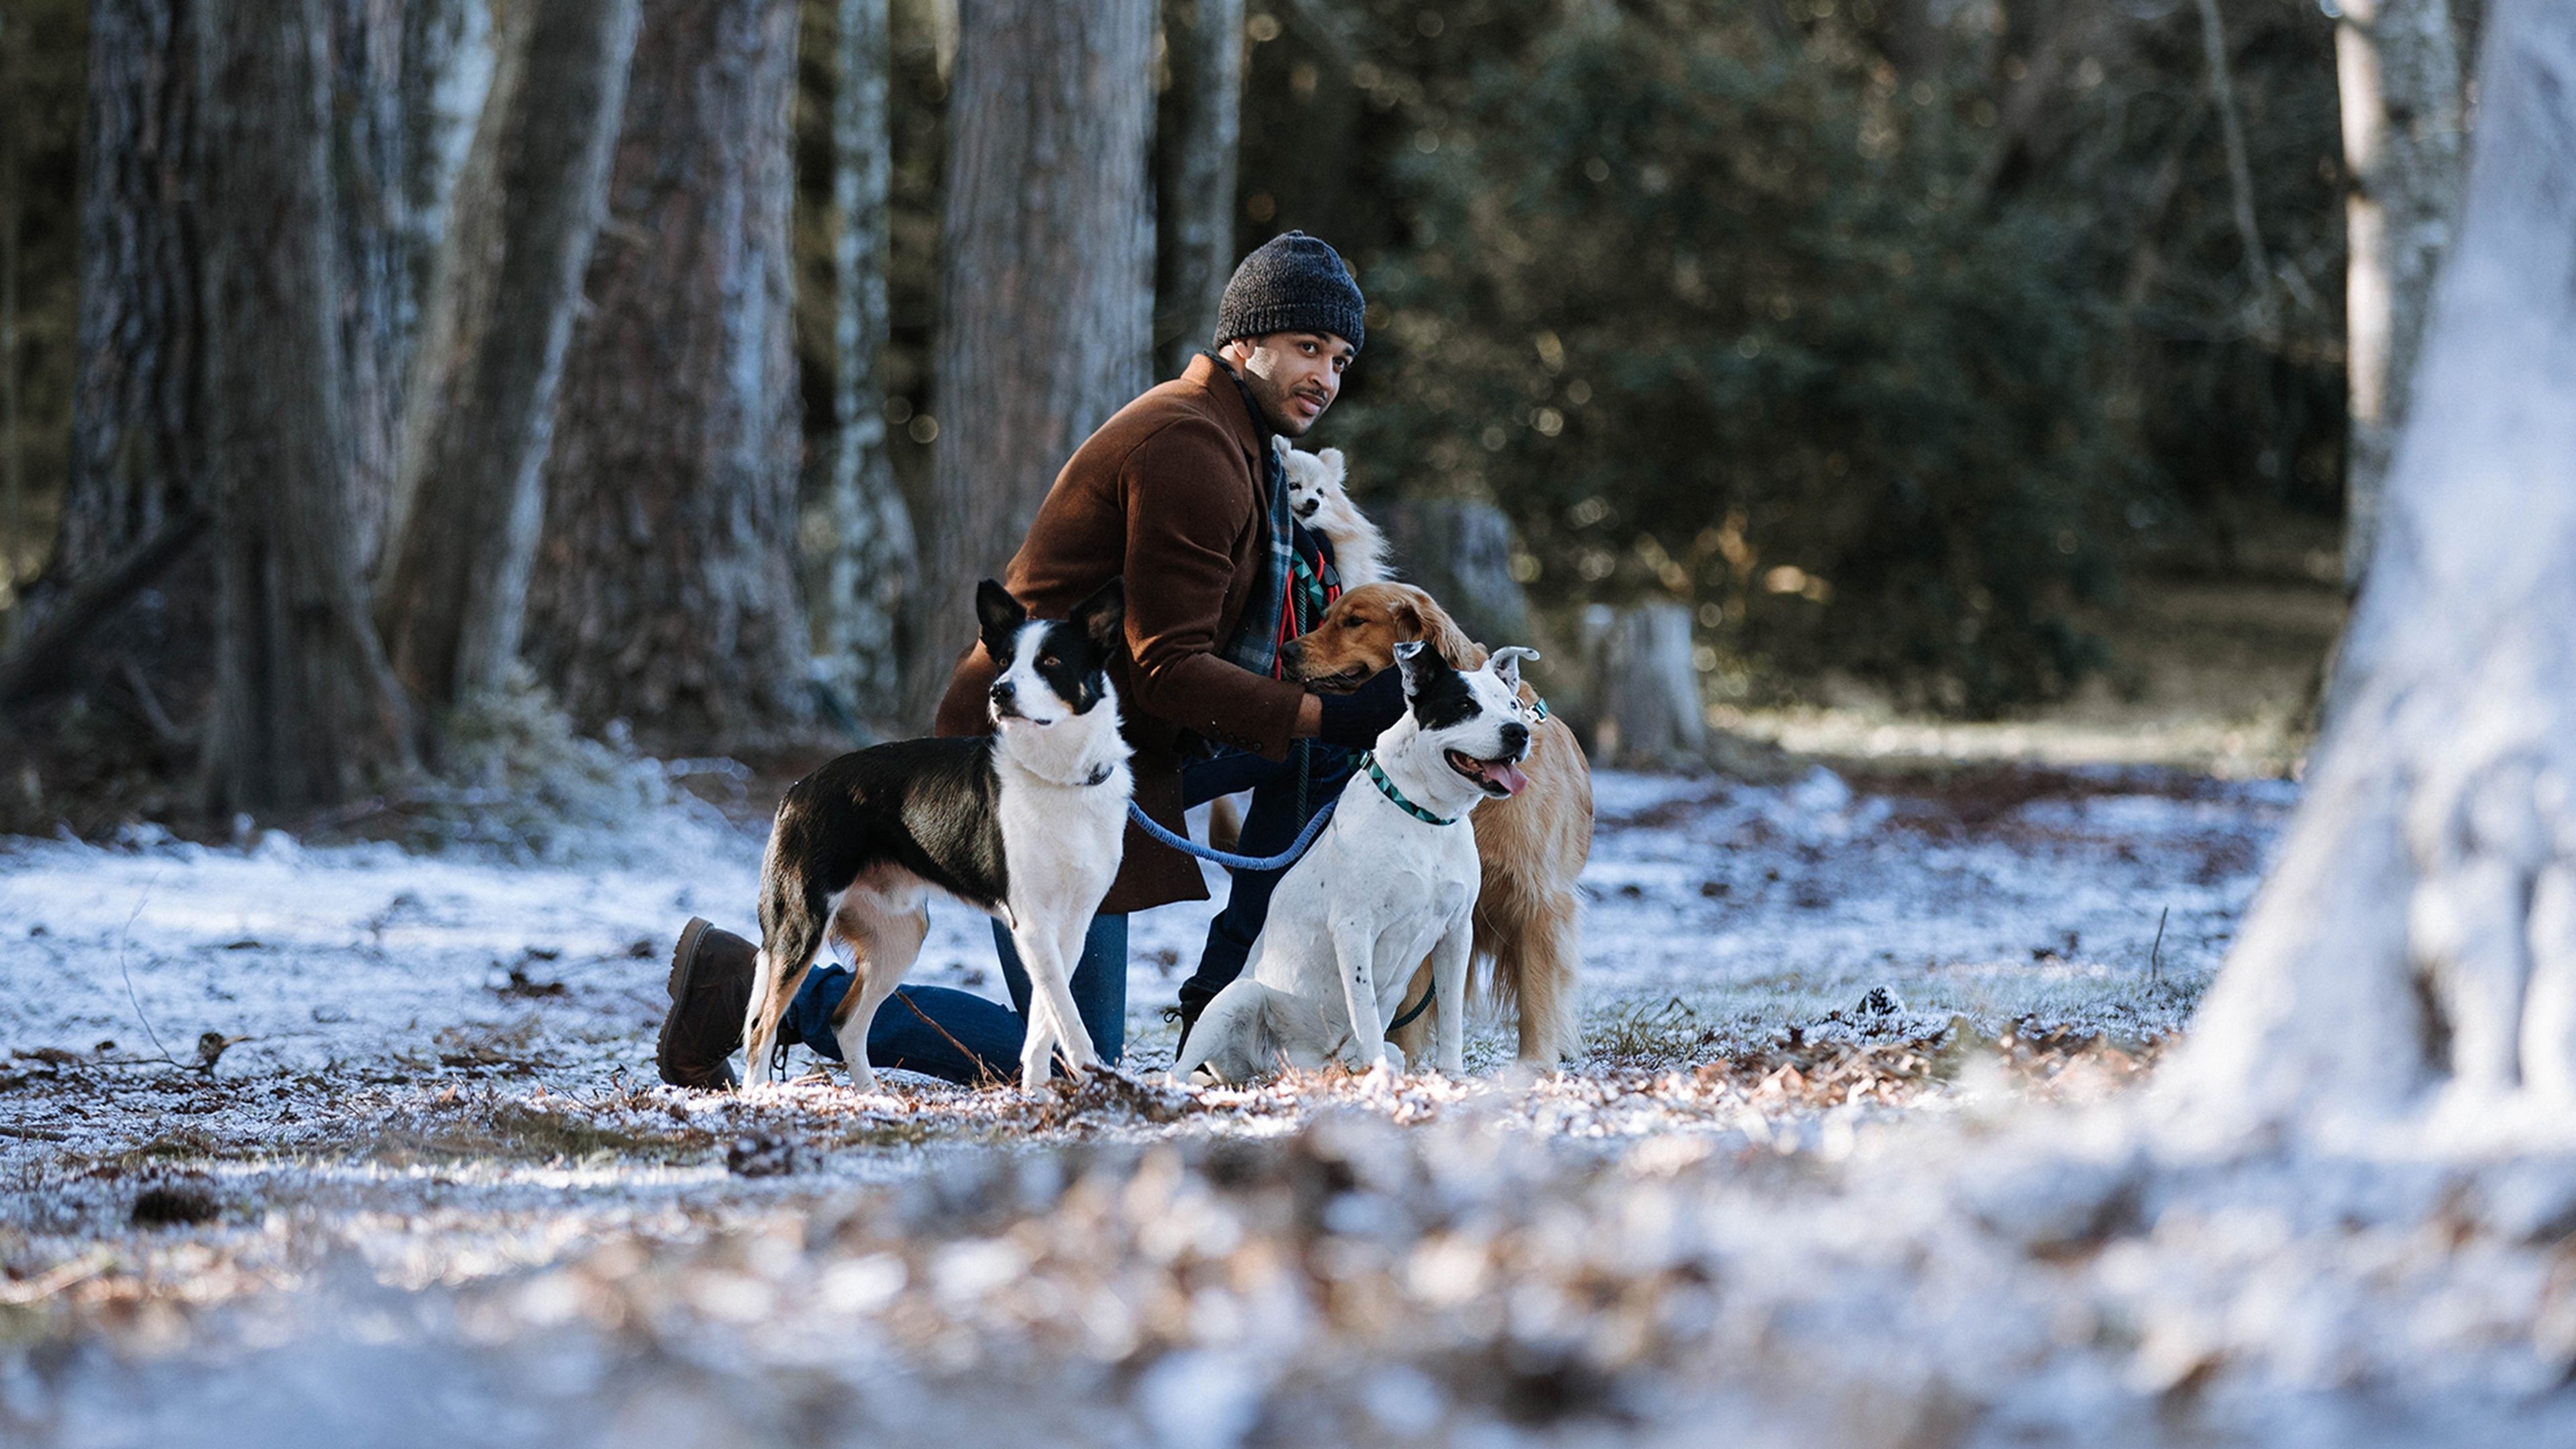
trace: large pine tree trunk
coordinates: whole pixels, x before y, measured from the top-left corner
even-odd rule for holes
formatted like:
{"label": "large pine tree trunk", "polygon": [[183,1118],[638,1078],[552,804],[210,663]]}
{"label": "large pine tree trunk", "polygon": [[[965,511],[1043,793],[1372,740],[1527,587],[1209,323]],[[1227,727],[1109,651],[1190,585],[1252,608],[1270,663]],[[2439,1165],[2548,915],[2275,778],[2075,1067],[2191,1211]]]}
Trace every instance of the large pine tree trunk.
{"label": "large pine tree trunk", "polygon": [[2576,1103],[2576,631],[2576,398],[2576,64],[2576,9],[2551,0],[2503,0],[2488,23],[2475,156],[2459,241],[2447,266],[2409,417],[2391,468],[2381,530],[2342,657],[2339,697],[2282,854],[2200,1015],[2174,1076],[2197,1108],[2265,1119],[2363,1117],[2403,1108],[2435,1084],[2482,1105],[2519,1086],[2558,1114]]}
{"label": "large pine tree trunk", "polygon": [[2356,586],[2372,554],[2393,447],[2405,421],[2411,382],[2441,259],[2452,232],[2462,162],[2463,86],[2449,0],[2342,0],[2337,31],[2338,74],[2347,173],[2347,358],[2350,417],[2346,578]]}
{"label": "large pine tree trunk", "polygon": [[808,649],[795,569],[796,486],[801,444],[791,328],[790,224],[792,189],[789,117],[797,14],[792,0],[646,0],[610,183],[609,216],[587,267],[587,312],[577,324],[562,379],[538,569],[529,592],[524,652],[576,719],[591,727],[624,717],[648,740],[699,745],[756,739],[803,718]]}
{"label": "large pine tree trunk", "polygon": [[543,474],[562,365],[603,205],[638,22],[638,0],[550,0],[509,14],[499,67],[455,197],[412,374],[394,504],[394,545],[377,600],[377,616],[395,673],[422,703],[441,709],[500,686],[517,657],[526,595],[543,515]]}
{"label": "large pine tree trunk", "polygon": [[826,678],[868,713],[880,713],[899,688],[906,604],[914,581],[915,543],[910,513],[893,477],[885,419],[882,355],[888,332],[887,283],[890,135],[887,106],[890,16],[887,0],[838,0],[839,75],[833,103],[835,246],[835,436],[831,479],[822,510],[824,537],[815,554],[818,652]]}
{"label": "large pine tree trunk", "polygon": [[1157,210],[1155,336],[1157,378],[1177,377],[1195,350],[1210,346],[1223,290],[1235,262],[1233,226],[1238,167],[1245,20],[1242,0],[1164,0],[1164,52],[1170,76],[1156,115],[1155,176]]}
{"label": "large pine tree trunk", "polygon": [[908,660],[907,723],[927,725],[958,650],[972,637],[971,591],[977,579],[1000,572],[1064,461],[1092,430],[1145,387],[1149,362],[1153,222],[1148,183],[1153,0],[1099,0],[1078,6],[1045,0],[963,0],[956,78],[951,98],[940,328],[934,355],[935,405],[941,430],[923,538],[923,647]]}
{"label": "large pine tree trunk", "polygon": [[335,16],[328,0],[193,0],[203,144],[196,197],[202,212],[207,446],[218,532],[215,707],[207,749],[209,803],[219,810],[308,805],[343,800],[410,762],[406,711],[367,618],[361,558],[367,387],[349,356],[348,200],[342,197],[329,43]]}
{"label": "large pine tree trunk", "polygon": [[[80,202],[81,264],[72,446],[57,542],[37,607],[41,612],[206,500],[201,381],[203,334],[199,239],[191,207],[198,121],[196,57],[190,7],[139,0],[92,0]],[[174,614],[204,622],[203,609]]]}

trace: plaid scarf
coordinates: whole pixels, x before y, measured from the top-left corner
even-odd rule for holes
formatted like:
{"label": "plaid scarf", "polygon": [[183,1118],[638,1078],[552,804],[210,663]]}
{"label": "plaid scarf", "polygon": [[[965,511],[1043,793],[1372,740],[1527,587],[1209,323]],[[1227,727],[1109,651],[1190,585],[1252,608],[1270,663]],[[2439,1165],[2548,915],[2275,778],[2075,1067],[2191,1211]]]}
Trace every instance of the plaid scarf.
{"label": "plaid scarf", "polygon": [[1282,610],[1289,606],[1289,593],[1296,562],[1295,525],[1282,464],[1272,441],[1273,433],[1239,374],[1210,352],[1210,359],[1235,382],[1253,423],[1259,455],[1264,465],[1268,499],[1265,546],[1258,556],[1260,570],[1234,635],[1218,652],[1218,656],[1258,676],[1277,677]]}

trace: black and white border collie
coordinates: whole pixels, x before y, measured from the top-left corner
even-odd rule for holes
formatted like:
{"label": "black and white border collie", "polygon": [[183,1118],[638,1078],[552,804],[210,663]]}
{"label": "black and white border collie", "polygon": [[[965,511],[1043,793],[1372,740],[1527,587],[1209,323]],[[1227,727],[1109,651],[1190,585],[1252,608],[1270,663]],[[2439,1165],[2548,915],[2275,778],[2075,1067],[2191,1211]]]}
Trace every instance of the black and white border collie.
{"label": "black and white border collie", "polygon": [[1006,923],[1033,988],[1021,1063],[1023,1087],[1043,1086],[1059,1048],[1076,1077],[1100,1061],[1067,985],[1088,926],[1119,867],[1132,779],[1107,666],[1121,645],[1122,583],[1114,577],[1060,621],[1033,621],[1001,584],[986,579],[976,595],[983,647],[997,668],[988,705],[992,736],[903,740],[842,756],[794,784],[781,801],[763,865],[759,906],[763,947],[744,1032],[748,1081],[765,1071],[781,1018],[829,934],[853,946],[858,977],[838,1007],[834,1030],[855,1088],[876,1087],[864,1045],[872,1018],[912,964],[928,931],[927,894],[935,888]]}

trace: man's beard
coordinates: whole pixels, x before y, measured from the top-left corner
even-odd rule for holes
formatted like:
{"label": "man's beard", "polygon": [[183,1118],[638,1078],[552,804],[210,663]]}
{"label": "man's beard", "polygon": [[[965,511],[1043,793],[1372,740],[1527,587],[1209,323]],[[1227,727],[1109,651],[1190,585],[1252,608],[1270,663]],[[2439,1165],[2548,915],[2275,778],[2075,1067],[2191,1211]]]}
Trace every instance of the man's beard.
{"label": "man's beard", "polygon": [[1244,374],[1247,388],[1258,405],[1264,421],[1275,434],[1292,439],[1302,438],[1322,414],[1310,421],[1295,411],[1291,404],[1292,393],[1274,381],[1246,368]]}

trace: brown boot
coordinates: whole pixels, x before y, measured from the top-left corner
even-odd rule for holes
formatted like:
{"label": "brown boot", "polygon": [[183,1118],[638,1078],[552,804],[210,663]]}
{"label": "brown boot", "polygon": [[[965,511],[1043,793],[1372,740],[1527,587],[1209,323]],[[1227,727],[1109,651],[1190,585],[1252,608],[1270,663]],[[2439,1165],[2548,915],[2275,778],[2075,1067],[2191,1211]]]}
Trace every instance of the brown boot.
{"label": "brown boot", "polygon": [[727,1058],[740,1046],[742,1027],[756,979],[757,944],[714,927],[701,917],[690,919],[675,948],[668,984],[671,1005],[658,1036],[656,1056],[661,1080],[672,1085],[708,1089],[733,1086],[740,1080]]}

